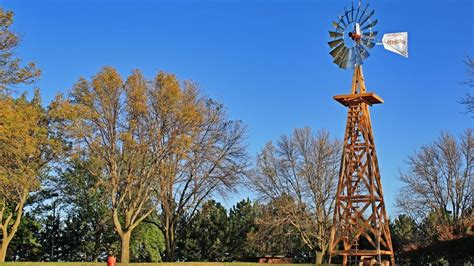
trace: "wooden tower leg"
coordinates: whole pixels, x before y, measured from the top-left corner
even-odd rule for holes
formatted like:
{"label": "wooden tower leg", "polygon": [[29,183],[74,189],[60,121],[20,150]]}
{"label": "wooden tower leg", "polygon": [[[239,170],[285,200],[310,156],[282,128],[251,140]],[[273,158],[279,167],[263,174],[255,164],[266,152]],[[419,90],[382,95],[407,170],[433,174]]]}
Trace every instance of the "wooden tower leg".
{"label": "wooden tower leg", "polygon": [[382,99],[373,93],[367,93],[361,66],[355,67],[352,83],[351,94],[334,96],[336,100],[348,108],[348,112],[344,140],[344,144],[336,196],[336,200],[329,249],[330,256],[342,256],[344,265],[348,264],[348,256],[355,257],[358,261],[362,256],[372,257],[378,260],[383,257],[390,258],[391,265],[395,265],[394,257],[388,219],[385,208],[379,169],[370,117],[369,107],[373,104],[383,103]]}

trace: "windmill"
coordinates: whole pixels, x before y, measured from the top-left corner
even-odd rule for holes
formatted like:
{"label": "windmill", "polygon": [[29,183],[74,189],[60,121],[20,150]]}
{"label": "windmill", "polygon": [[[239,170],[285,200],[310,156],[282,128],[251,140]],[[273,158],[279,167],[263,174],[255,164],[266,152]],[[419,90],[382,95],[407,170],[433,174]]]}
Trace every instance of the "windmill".
{"label": "windmill", "polygon": [[343,95],[335,95],[334,99],[349,109],[347,118],[339,177],[336,193],[335,206],[329,247],[330,261],[335,257],[342,256],[343,266],[367,260],[375,260],[382,263],[386,258],[390,260],[391,265],[395,265],[394,255],[387,214],[385,208],[383,193],[369,110],[369,106],[383,103],[383,99],[372,92],[367,92],[361,64],[369,57],[369,50],[373,48],[378,44],[391,51],[408,58],[407,45],[407,32],[385,34],[381,43],[376,40],[378,32],[373,30],[378,21],[374,17],[375,11],[367,4],[363,7],[359,1],[358,5],[345,8],[343,14],[338,16],[337,21],[333,22],[334,30],[328,32],[332,40],[328,43],[331,48],[330,54],[333,58],[335,64],[344,69],[354,69],[353,75],[351,93]]}

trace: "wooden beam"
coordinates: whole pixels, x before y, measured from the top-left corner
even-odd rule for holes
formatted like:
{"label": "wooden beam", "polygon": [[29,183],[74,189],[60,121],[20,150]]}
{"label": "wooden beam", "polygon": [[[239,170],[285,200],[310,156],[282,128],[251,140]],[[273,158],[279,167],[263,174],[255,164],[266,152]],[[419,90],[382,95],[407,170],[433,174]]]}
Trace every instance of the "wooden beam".
{"label": "wooden beam", "polygon": [[394,254],[390,251],[386,250],[381,250],[378,252],[377,250],[335,250],[330,253],[336,255],[360,256],[371,256],[369,255],[375,256],[379,254],[380,251],[381,256],[382,255],[390,255]]}

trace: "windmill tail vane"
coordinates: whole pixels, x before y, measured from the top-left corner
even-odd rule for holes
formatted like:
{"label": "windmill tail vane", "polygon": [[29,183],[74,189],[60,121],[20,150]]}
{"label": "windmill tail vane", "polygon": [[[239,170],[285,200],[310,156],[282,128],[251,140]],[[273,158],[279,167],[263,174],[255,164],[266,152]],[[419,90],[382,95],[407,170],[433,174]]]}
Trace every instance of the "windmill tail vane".
{"label": "windmill tail vane", "polygon": [[398,33],[390,33],[384,34],[383,38],[381,43],[375,43],[378,45],[383,45],[385,49],[392,52],[408,58],[408,33],[406,32],[400,32]]}

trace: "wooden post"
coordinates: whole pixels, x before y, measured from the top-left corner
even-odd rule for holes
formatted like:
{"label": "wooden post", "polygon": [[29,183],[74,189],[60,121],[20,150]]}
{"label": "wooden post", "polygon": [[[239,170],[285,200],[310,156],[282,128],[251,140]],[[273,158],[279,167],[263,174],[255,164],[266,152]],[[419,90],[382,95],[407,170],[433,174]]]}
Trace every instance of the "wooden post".
{"label": "wooden post", "polygon": [[333,96],[335,100],[348,107],[348,111],[337,191],[333,223],[329,248],[330,257],[342,256],[344,265],[348,264],[348,257],[358,260],[363,256],[371,256],[377,260],[390,257],[391,265],[395,265],[394,255],[390,233],[388,217],[385,208],[380,175],[370,117],[369,106],[382,103],[384,101],[374,93],[367,93],[361,66],[357,66],[354,70],[352,83],[351,94]]}

